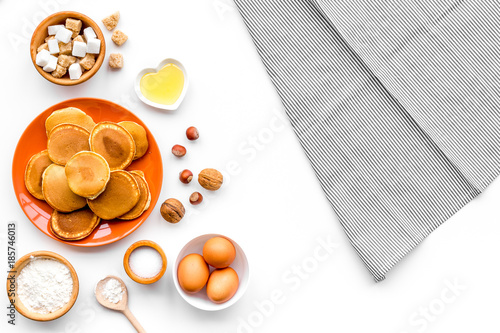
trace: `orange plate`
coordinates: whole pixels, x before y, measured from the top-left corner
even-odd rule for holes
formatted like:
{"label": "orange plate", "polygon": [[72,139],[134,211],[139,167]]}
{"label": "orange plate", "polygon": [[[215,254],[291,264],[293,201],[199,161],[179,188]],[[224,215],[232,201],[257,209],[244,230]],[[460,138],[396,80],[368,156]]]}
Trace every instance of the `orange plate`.
{"label": "orange plate", "polygon": [[[163,177],[163,170],[161,156],[157,143],[149,130],[139,118],[123,107],[106,100],[93,98],[76,98],[56,104],[44,111],[31,122],[22,135],[19,141],[14,154],[12,174],[14,190],[18,201],[22,209],[28,218],[37,228],[50,237],[64,243],[76,246],[87,247],[92,247],[110,244],[127,236],[136,230],[147,218],[154,208],[160,194]],[[119,220],[101,221],[100,226],[93,231],[91,235],[81,240],[75,241],[64,241],[57,238],[51,233],[48,222],[53,209],[45,202],[34,198],[27,190],[24,183],[24,174],[27,163],[33,154],[46,149],[47,139],[45,128],[45,120],[53,111],[71,106],[81,109],[93,118],[96,123],[104,120],[118,122],[126,120],[133,121],[143,126],[146,130],[149,143],[149,148],[145,155],[131,164],[126,170],[143,170],[151,192],[151,205],[139,218],[127,221]]]}

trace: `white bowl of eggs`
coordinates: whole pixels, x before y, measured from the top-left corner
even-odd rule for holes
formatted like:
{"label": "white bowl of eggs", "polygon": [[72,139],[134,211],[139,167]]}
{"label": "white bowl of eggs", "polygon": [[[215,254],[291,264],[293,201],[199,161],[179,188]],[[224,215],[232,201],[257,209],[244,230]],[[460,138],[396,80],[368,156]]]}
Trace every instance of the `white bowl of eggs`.
{"label": "white bowl of eggs", "polygon": [[186,244],[179,253],[172,271],[174,283],[181,297],[194,307],[208,311],[215,311],[225,309],[237,302],[244,295],[249,283],[249,267],[247,258],[241,247],[231,239],[219,234],[207,234],[195,238]]}

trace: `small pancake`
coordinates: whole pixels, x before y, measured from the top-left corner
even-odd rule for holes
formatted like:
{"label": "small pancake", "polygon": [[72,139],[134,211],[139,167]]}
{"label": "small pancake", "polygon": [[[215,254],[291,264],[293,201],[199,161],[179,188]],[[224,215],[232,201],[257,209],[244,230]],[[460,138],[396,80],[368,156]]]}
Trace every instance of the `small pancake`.
{"label": "small pancake", "polygon": [[110,177],[110,170],[107,161],[99,154],[89,151],[83,151],[76,154],[66,163],[65,172],[68,179],[68,184],[71,190],[76,194],[89,199],[94,199],[104,191]]}
{"label": "small pancake", "polygon": [[95,125],[93,119],[80,109],[72,107],[68,107],[60,110],[54,111],[46,120],[45,124],[47,136],[55,126],[62,124],[72,124],[80,126],[86,129],[90,132]]}
{"label": "small pancake", "polygon": [[144,184],[146,187],[148,195],[146,204],[144,207],[144,211],[148,209],[150,205],[151,199],[151,192],[143,171],[141,170],[132,170],[134,171],[129,171],[134,177],[135,179],[137,176],[141,177],[144,182]]}
{"label": "small pancake", "polygon": [[128,171],[133,174],[138,175],[144,178],[145,176],[144,172],[141,170],[135,170],[131,171]]}
{"label": "small pancake", "polygon": [[65,165],[73,155],[81,151],[90,151],[89,138],[90,133],[84,128],[80,126],[71,124],[62,124],[55,126],[49,134],[47,146],[49,157],[54,163],[61,165]]}
{"label": "small pancake", "polygon": [[147,151],[149,146],[147,136],[146,130],[140,125],[132,121],[124,121],[117,123],[124,127],[132,136],[134,140],[136,147],[136,152],[134,158],[134,160],[141,158]]}
{"label": "small pancake", "polygon": [[52,164],[46,168],[42,176],[42,190],[45,200],[52,208],[62,212],[71,212],[83,208],[86,204],[86,199],[73,193],[69,187],[64,167],[56,164]]}
{"label": "small pancake", "polygon": [[105,220],[110,220],[123,215],[131,210],[138,202],[140,198],[140,191],[139,186],[133,175],[123,170],[111,171],[109,181],[103,193],[93,200],[88,199],[87,201],[90,208],[96,215]]}
{"label": "small pancake", "polygon": [[99,122],[93,129],[90,135],[90,149],[104,157],[108,163],[111,171],[125,169],[132,161],[135,155],[135,144],[132,135],[124,128],[116,123],[108,122]]}
{"label": "small pancake", "polygon": [[25,179],[25,185],[28,191],[36,198],[40,200],[44,200],[42,189],[42,175],[45,170],[52,162],[48,156],[48,152],[49,151],[45,150],[32,156],[29,161],[26,167],[24,181]]}
{"label": "small pancake", "polygon": [[133,175],[139,186],[140,194],[140,198],[138,202],[132,209],[122,216],[118,217],[120,219],[127,220],[131,220],[139,217],[144,211],[148,209],[151,201],[151,195],[148,184],[145,179],[142,171],[139,172],[135,171],[128,172]]}
{"label": "small pancake", "polygon": [[56,210],[54,210],[49,221],[50,229],[55,236],[63,240],[70,241],[79,240],[89,236],[92,232],[99,224],[100,218],[93,213],[90,209],[86,208],[69,213],[62,213]]}

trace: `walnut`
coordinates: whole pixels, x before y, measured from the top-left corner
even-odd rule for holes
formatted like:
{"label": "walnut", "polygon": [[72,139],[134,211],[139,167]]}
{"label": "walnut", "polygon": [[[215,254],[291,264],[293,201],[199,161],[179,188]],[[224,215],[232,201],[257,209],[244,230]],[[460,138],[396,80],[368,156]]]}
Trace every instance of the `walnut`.
{"label": "walnut", "polygon": [[201,171],[198,176],[198,181],[201,186],[206,189],[212,191],[218,190],[222,185],[223,181],[223,177],[221,173],[214,169],[208,168]]}
{"label": "walnut", "polygon": [[167,221],[171,223],[178,223],[183,217],[185,213],[185,209],[182,203],[176,199],[172,198],[170,198],[165,201],[161,206],[161,214],[163,218]]}

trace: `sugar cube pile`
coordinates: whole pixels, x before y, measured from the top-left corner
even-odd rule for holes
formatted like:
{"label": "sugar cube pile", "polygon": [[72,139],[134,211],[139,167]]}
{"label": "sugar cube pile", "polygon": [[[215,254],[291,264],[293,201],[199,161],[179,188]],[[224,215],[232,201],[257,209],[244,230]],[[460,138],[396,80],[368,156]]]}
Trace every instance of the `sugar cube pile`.
{"label": "sugar cube pile", "polygon": [[[111,31],[117,27],[120,18],[120,14],[118,11],[103,19],[102,21],[105,27],[110,31]],[[117,69],[123,68],[123,55],[120,53],[111,53],[109,57],[109,64],[110,68]],[[115,29],[112,34],[111,39],[117,46],[121,46],[128,40],[128,36],[122,31],[118,29]]]}
{"label": "sugar cube pile", "polygon": [[38,47],[35,62],[38,66],[42,67],[44,71],[51,73],[54,78],[61,78],[68,75],[71,80],[78,80],[84,72],[89,70],[95,65],[95,61],[101,50],[101,43],[92,27],[87,27],[82,31],[83,21],[71,18],[67,18],[64,24],[52,25],[48,27],[48,36],[43,43]]}

